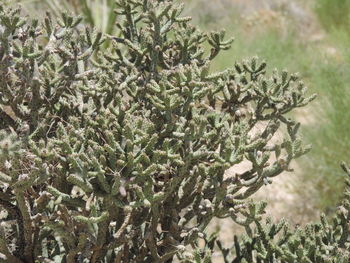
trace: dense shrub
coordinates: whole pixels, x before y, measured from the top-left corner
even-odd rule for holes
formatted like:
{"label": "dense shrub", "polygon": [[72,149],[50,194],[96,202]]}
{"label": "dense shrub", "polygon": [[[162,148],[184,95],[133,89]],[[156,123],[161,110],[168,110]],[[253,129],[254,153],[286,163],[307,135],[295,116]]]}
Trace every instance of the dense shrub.
{"label": "dense shrub", "polygon": [[[210,63],[221,51],[229,48],[233,40],[225,40],[223,32],[202,33],[189,23],[190,18],[180,16],[183,7],[170,1],[117,0],[118,36],[103,35],[84,28],[79,17],[70,17],[64,13],[57,23],[48,15],[42,23],[23,18],[18,10],[0,9],[0,202],[3,211],[0,216],[0,252],[5,262],[172,262],[175,257],[181,260],[199,262],[209,260],[215,238],[209,240],[204,231],[211,219],[230,217],[245,228],[252,239],[251,223],[257,224],[259,232],[258,239],[264,241],[259,223],[264,206],[246,200],[281,171],[288,170],[291,160],[304,154],[309,148],[303,146],[298,134],[299,125],[285,115],[294,109],[305,105],[315,97],[306,98],[304,85],[295,74],[275,71],[270,76],[266,72],[266,64],[255,58],[235,64],[233,68],[214,73],[210,71]],[[250,168],[231,177],[224,176],[226,168],[248,161]],[[247,248],[237,249],[237,262],[241,262],[240,251],[255,249],[260,253],[261,245],[255,247],[247,241]],[[196,250],[199,238],[208,241],[207,250]],[[113,41],[113,47],[106,49],[99,48],[107,38]],[[265,262],[282,255],[272,250]],[[282,223],[277,228],[272,226],[271,239],[280,230]],[[275,139],[278,132],[283,140]]]}
{"label": "dense shrub", "polygon": [[[263,210],[253,218],[250,226],[246,225],[247,235],[239,238],[235,235],[234,242],[231,248],[224,248],[215,235],[209,237],[206,241],[206,247],[207,255],[211,255],[216,244],[222,253],[225,263],[246,262],[308,262],[306,263],[319,262],[346,263],[350,261],[350,170],[347,165],[342,164],[343,169],[347,175],[347,186],[342,204],[337,208],[337,212],[334,217],[329,219],[322,213],[320,223],[309,223],[304,228],[297,226],[291,228],[286,221],[282,220],[276,223],[270,218],[263,220],[261,216],[264,212]],[[256,208],[257,204],[251,204],[249,209]],[[196,254],[192,255],[193,259]]]}

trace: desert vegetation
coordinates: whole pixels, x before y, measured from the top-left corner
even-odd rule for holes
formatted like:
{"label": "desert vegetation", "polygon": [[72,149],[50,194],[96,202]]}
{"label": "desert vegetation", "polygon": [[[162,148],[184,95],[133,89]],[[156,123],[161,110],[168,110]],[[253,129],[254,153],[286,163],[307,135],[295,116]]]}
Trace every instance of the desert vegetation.
{"label": "desert vegetation", "polygon": [[[350,169],[342,160],[346,160],[348,139],[346,109],[348,102],[347,50],[348,28],[346,1],[311,1],[307,3],[295,1],[220,1],[206,5],[200,0],[188,1],[185,6],[179,1],[118,0],[94,1],[81,0],[39,1],[20,1],[22,9],[13,1],[4,1],[0,13],[0,261],[9,262],[247,262],[349,262],[350,236]],[[230,237],[230,243],[224,243],[220,230]],[[281,203],[270,196],[292,200]],[[216,232],[215,224],[222,226]]]}

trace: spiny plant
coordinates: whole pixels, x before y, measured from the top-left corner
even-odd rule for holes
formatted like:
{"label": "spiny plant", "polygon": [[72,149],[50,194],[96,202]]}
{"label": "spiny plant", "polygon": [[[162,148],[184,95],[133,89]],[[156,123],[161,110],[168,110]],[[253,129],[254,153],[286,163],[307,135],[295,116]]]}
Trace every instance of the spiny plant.
{"label": "spiny plant", "polygon": [[[287,113],[310,102],[315,96],[305,97],[306,88],[297,75],[275,70],[272,75],[266,74],[266,63],[255,58],[235,63],[233,67],[221,72],[211,73],[210,64],[220,52],[229,48],[233,40],[225,40],[225,31],[204,33],[189,23],[190,18],[180,16],[184,7],[171,1],[129,0],[116,0],[116,11],[121,20],[116,25],[120,32],[119,36],[103,35],[84,28],[80,23],[82,18],[64,15],[56,22],[48,15],[43,22],[24,18],[18,10],[0,8],[0,121],[0,204],[2,208],[0,230],[0,252],[5,262],[171,262],[192,249],[199,238],[205,238],[205,230],[211,219],[230,217],[240,224],[249,225],[260,208],[249,209],[241,219],[238,215],[249,197],[283,171],[290,171],[289,162],[309,151],[309,146],[304,146],[298,135],[299,124],[287,117]],[[231,177],[224,176],[227,168],[248,161],[250,168]],[[114,44],[108,50],[99,48],[107,38]],[[284,140],[275,140],[278,132]],[[210,45],[210,51],[205,51],[205,45]]]}
{"label": "spiny plant", "polygon": [[249,215],[250,220],[246,221],[242,224],[246,229],[246,235],[239,237],[234,235],[234,242],[232,247],[225,248],[215,233],[205,238],[205,248],[200,248],[197,243],[197,248],[191,253],[181,255],[183,262],[210,262],[213,252],[219,250],[225,263],[252,263],[256,262],[267,263],[271,262],[282,263],[292,263],[296,262],[315,263],[347,263],[350,259],[350,168],[343,162],[342,167],[347,175],[346,186],[347,184],[342,204],[337,208],[337,212],[333,218],[327,219],[325,215],[321,215],[321,220],[317,223],[309,223],[303,228],[298,226],[292,227],[284,220],[274,223],[270,217],[263,221],[264,208],[267,203],[250,203],[243,207],[237,207],[238,211],[245,215]]}

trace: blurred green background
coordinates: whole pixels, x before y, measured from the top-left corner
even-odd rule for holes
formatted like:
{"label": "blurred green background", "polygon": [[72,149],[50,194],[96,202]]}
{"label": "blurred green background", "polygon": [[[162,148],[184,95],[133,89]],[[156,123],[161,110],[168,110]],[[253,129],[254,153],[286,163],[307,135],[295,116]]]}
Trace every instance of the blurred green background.
{"label": "blurred green background", "polygon": [[[295,163],[295,182],[292,189],[294,203],[309,203],[306,209],[297,211],[311,220],[321,210],[331,215],[339,200],[343,187],[343,176],[339,164],[342,160],[350,162],[350,114],[348,110],[350,103],[349,89],[350,85],[349,63],[350,59],[349,45],[350,41],[350,0],[209,0],[183,0],[187,6],[185,13],[193,17],[193,23],[205,31],[226,28],[228,35],[233,35],[236,39],[232,49],[220,55],[211,70],[217,70],[232,66],[236,61],[256,55],[268,62],[270,69],[277,68],[299,73],[310,88],[310,93],[317,92],[318,99],[306,108],[297,112],[294,117],[303,124],[302,133],[305,141],[313,144],[313,150]],[[42,17],[46,10],[58,16],[62,10],[84,15],[86,24],[93,26],[108,34],[115,34],[114,24],[118,18],[114,12],[114,0],[0,0],[4,4],[14,5],[20,2],[29,16]],[[293,218],[296,212],[290,209],[290,215],[283,215]]]}

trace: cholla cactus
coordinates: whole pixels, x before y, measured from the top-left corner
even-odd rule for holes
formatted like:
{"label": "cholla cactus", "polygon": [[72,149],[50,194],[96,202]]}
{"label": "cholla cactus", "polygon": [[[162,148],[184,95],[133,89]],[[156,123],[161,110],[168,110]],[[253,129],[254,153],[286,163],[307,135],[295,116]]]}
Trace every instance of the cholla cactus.
{"label": "cholla cactus", "polygon": [[[245,226],[247,230],[247,235],[242,238],[235,236],[232,248],[224,248],[220,241],[215,235],[206,239],[205,251],[198,249],[195,253],[187,255],[187,262],[207,262],[204,253],[210,258],[216,243],[221,252],[225,263],[231,263],[240,262],[244,263],[265,262],[274,262],[278,263],[287,262],[305,262],[310,263],[315,262],[324,263],[328,262],[337,263],[344,263],[349,262],[350,258],[350,169],[344,163],[342,166],[347,175],[347,187],[342,205],[338,207],[336,215],[329,221],[323,214],[319,223],[310,223],[303,228],[299,227],[291,228],[284,219],[277,223],[273,223],[270,217],[264,223],[261,216],[264,212],[263,209],[266,204],[249,204],[249,210],[255,212],[249,214],[250,221],[246,220]],[[246,208],[240,208],[243,214],[247,214]],[[188,260],[197,256],[198,261]]]}
{"label": "cholla cactus", "polygon": [[[1,220],[0,252],[7,262],[171,262],[176,256],[180,258],[200,238],[205,238],[204,230],[212,219],[230,217],[238,223],[249,225],[260,207],[245,213],[247,219],[242,221],[238,215],[246,199],[284,170],[289,170],[289,162],[308,151],[297,135],[299,124],[284,116],[289,112],[308,103],[315,97],[304,98],[306,89],[296,75],[274,71],[271,76],[266,73],[266,64],[255,58],[235,64],[233,68],[214,73],[210,71],[210,63],[221,51],[229,48],[233,39],[225,40],[223,31],[205,34],[189,24],[190,17],[181,17],[182,6],[169,1],[117,0],[116,5],[120,21],[117,25],[121,34],[117,37],[93,33],[79,25],[80,20],[64,14],[56,26],[49,15],[42,24],[37,21],[26,22],[19,14],[19,10],[0,10],[0,107],[1,124],[0,204],[4,210]],[[229,178],[224,177],[225,170],[245,160],[251,163],[251,169]],[[286,136],[282,142],[276,142],[271,138],[284,127]],[[98,49],[106,38],[113,40],[113,46],[107,50]],[[208,44],[211,50],[207,54],[204,49]]]}

